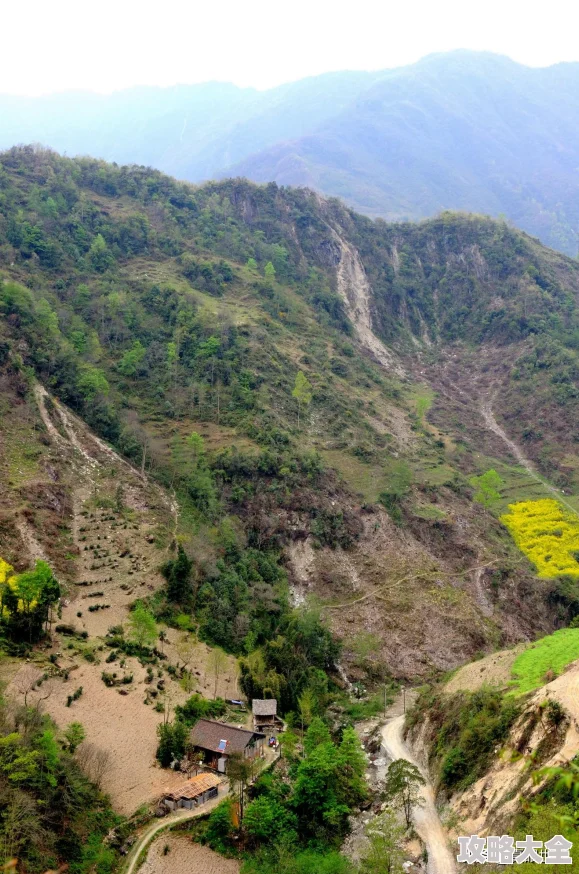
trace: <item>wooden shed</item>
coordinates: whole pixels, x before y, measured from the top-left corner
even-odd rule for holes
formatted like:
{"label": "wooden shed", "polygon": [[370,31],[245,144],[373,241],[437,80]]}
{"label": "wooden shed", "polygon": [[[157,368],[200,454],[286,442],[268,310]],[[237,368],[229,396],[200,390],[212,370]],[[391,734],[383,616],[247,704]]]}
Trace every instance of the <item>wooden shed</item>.
{"label": "wooden shed", "polygon": [[277,715],[277,699],[252,699],[252,710],[254,727],[255,731],[263,731],[267,732],[273,730],[279,731],[283,729],[283,722]]}
{"label": "wooden shed", "polygon": [[182,808],[191,809],[203,805],[210,799],[218,796],[220,779],[215,773],[201,773],[188,780],[175,790],[165,790],[162,797],[162,801],[171,811]]}

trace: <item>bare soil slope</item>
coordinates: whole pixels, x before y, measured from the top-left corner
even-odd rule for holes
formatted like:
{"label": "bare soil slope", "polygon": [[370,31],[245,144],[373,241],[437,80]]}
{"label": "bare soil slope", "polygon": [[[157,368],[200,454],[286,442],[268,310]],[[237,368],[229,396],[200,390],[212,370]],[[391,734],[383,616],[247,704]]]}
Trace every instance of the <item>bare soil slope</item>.
{"label": "bare soil slope", "polygon": [[145,861],[139,870],[141,874],[239,874],[240,866],[236,860],[226,859],[216,853],[209,848],[193,842],[184,834],[160,835],[153,843],[150,848]]}
{"label": "bare soil slope", "polygon": [[[294,598],[298,604],[313,595],[320,601],[333,629],[345,642],[345,664],[355,677],[357,642],[365,635],[375,636],[373,660],[385,662],[396,675],[406,677],[428,674],[432,669],[448,670],[458,666],[489,645],[489,641],[505,646],[534,638],[541,629],[549,630],[548,619],[540,607],[540,594],[529,585],[529,577],[513,557],[499,546],[492,547],[485,535],[485,521],[477,507],[458,499],[451,489],[440,489],[438,506],[447,511],[445,520],[414,520],[411,526],[397,527],[383,509],[377,508],[362,515],[364,527],[360,541],[350,550],[314,549],[309,540],[296,542],[288,547],[288,561]],[[513,568],[499,589],[493,586],[493,574],[506,566]]]}
{"label": "bare soil slope", "polygon": [[[156,683],[147,682],[146,671],[135,658],[127,658],[122,669],[117,661],[109,665],[104,661],[110,651],[101,641],[110,626],[126,623],[130,604],[164,584],[158,568],[168,553],[176,523],[176,510],[169,495],[133,468],[94,435],[74,415],[37,385],[33,394],[38,410],[27,408],[27,414],[43,437],[43,470],[54,471],[64,495],[67,559],[47,537],[51,533],[38,524],[40,517],[29,513],[16,518],[16,528],[22,540],[13,547],[22,551],[21,566],[44,557],[69,581],[59,621],[89,635],[84,642],[57,633],[52,651],[61,669],[69,672],[69,679],[53,678],[31,692],[32,684],[49,669],[48,654],[37,653],[35,666],[23,665],[7,690],[18,699],[40,704],[62,729],[74,720],[83,723],[89,745],[106,758],[101,781],[119,811],[130,815],[139,805],[156,799],[166,785],[182,782],[184,776],[159,769],[154,758],[157,744],[156,728],[164,716],[155,710],[146,689],[156,690]],[[208,696],[238,697],[235,659],[215,680],[207,666],[209,647],[199,643],[191,664],[196,689]],[[163,671],[170,706],[185,700],[189,695]],[[168,630],[167,663],[179,664],[178,632]],[[100,676],[103,670],[134,678],[119,688],[107,687]],[[41,492],[38,470],[26,485]],[[81,698],[67,707],[67,697],[82,686]],[[0,553],[14,558],[3,543]]]}

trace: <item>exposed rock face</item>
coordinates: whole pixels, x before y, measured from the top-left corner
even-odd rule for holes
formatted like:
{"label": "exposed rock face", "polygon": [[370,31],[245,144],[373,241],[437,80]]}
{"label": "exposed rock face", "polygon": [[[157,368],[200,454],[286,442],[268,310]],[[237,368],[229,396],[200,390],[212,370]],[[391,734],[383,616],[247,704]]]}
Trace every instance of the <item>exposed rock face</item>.
{"label": "exposed rock face", "polygon": [[[561,676],[537,690],[528,700],[512,728],[507,742],[497,752],[488,772],[467,789],[451,797],[450,804],[459,822],[452,832],[453,837],[466,834],[507,834],[519,810],[521,797],[529,799],[539,792],[544,782],[534,780],[539,769],[567,764],[576,756],[579,748],[579,662],[574,662]],[[510,666],[518,653],[510,651],[487,657],[483,660],[464,667],[450,682],[446,688],[450,694],[463,689],[474,691],[485,679],[503,686],[510,673]],[[432,737],[432,727],[426,714],[410,735],[413,749],[423,765],[427,765],[429,748]],[[545,705],[549,700],[556,700],[564,707],[565,716],[560,725],[555,726],[546,718]],[[474,677],[478,670],[482,679]]]}

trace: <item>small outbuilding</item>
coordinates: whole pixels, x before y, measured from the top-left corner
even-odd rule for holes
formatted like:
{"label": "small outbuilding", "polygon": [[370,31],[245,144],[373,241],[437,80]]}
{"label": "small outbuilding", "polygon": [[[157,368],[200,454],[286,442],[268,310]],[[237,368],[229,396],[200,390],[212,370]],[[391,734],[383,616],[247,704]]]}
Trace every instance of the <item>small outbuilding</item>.
{"label": "small outbuilding", "polygon": [[195,751],[203,753],[203,764],[207,767],[222,773],[226,772],[227,761],[229,757],[234,754],[250,759],[263,757],[265,734],[255,731],[235,727],[229,724],[214,720],[202,719],[198,720],[191,730],[189,741]]}
{"label": "small outbuilding", "polygon": [[273,730],[283,730],[283,722],[277,715],[277,699],[252,699],[252,710],[254,727],[255,731],[262,731],[267,732]]}
{"label": "small outbuilding", "polygon": [[214,773],[201,773],[188,780],[177,789],[164,791],[162,798],[163,804],[171,810],[182,809],[193,809],[204,804],[211,799],[218,796],[221,779]]}

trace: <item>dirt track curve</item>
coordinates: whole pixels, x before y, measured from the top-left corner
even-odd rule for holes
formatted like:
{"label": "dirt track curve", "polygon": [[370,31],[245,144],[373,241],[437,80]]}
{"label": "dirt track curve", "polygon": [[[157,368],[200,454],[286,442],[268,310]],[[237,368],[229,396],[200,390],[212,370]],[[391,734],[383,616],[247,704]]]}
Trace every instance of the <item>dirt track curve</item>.
{"label": "dirt track curve", "polygon": [[426,846],[428,855],[427,870],[428,874],[455,874],[456,870],[455,859],[449,848],[447,836],[436,809],[434,792],[428,776],[418,764],[405,743],[402,735],[405,718],[403,714],[391,719],[382,730],[382,747],[385,753],[393,760],[404,759],[419,767],[427,782],[421,791],[423,805],[415,807],[413,814],[413,818],[416,831]]}
{"label": "dirt track curve", "polygon": [[558,489],[538,474],[533,464],[524,454],[522,450],[506,433],[496,420],[492,407],[495,395],[493,393],[482,400],[480,408],[482,417],[486,428],[499,437],[505,444],[513,456],[517,461],[527,472],[533,479],[540,483],[552,493],[560,503],[564,505],[567,509],[575,515],[579,515],[576,509],[565,500],[560,489]]}
{"label": "dirt track curve", "polygon": [[175,826],[187,821],[207,814],[221,802],[227,792],[221,791],[218,796],[195,810],[182,810],[175,812],[164,818],[151,824],[141,836],[135,844],[128,855],[121,874],[134,874],[140,866],[139,861],[144,862],[142,855],[157,834],[165,830],[169,830]]}

